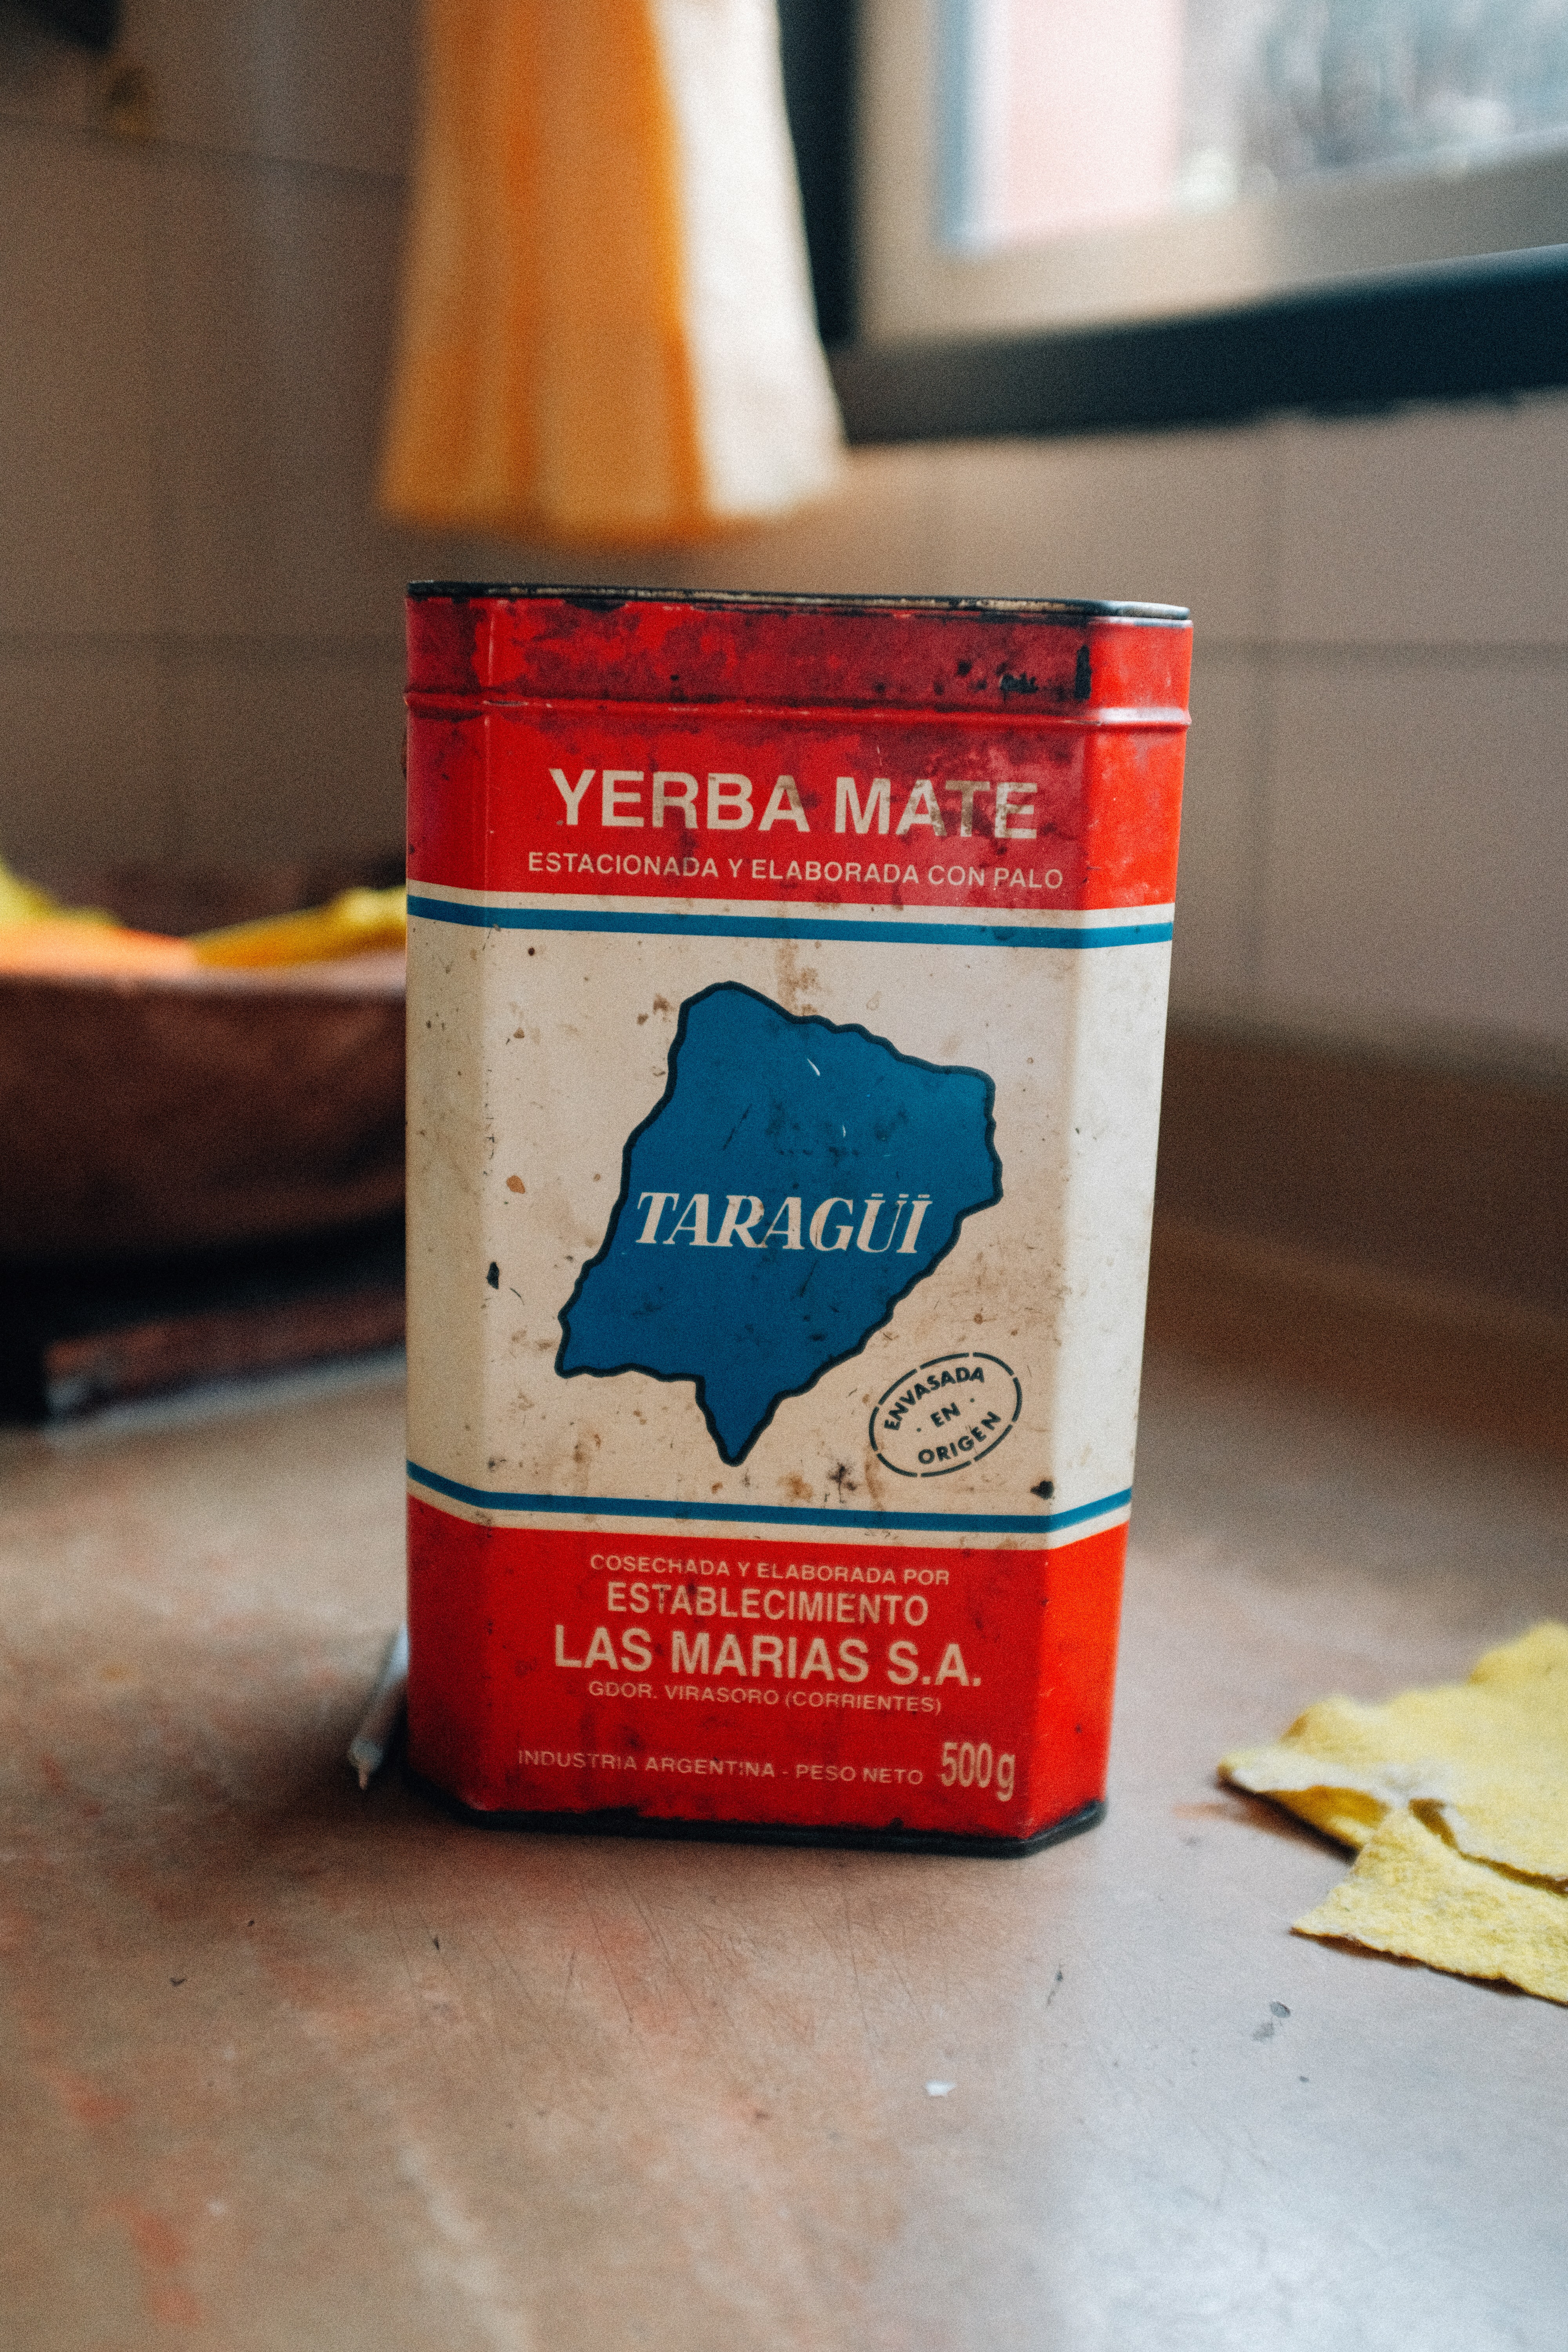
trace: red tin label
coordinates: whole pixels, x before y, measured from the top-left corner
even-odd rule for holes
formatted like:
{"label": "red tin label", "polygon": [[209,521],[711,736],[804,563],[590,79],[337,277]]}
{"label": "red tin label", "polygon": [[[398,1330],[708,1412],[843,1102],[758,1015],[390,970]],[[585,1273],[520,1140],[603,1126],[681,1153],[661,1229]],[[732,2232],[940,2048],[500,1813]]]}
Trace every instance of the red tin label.
{"label": "red tin label", "polygon": [[410,1750],[426,1775],[478,1810],[553,1814],[618,1809],[661,1820],[878,1827],[1018,1840],[1094,1802],[1103,1789],[1125,1528],[1050,1552],[880,1548],[513,1530],[475,1526],[411,1498],[410,1638],[422,1667],[411,1689]]}
{"label": "red tin label", "polygon": [[840,717],[630,711],[617,705],[454,712],[443,702],[421,698],[414,750],[410,878],[507,892],[583,893],[634,899],[685,898],[975,908],[1005,920],[1052,910],[1168,906],[1173,897],[1176,845],[1169,823],[1172,774],[1179,781],[1183,736],[1172,723],[1131,730],[1096,723],[976,721],[965,729],[912,719],[847,728]]}

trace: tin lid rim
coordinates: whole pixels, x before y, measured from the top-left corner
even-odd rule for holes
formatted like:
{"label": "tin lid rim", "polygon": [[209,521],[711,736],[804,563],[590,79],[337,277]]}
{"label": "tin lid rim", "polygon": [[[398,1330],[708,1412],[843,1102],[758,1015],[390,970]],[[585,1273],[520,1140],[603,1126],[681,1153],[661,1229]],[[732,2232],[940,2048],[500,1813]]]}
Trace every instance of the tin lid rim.
{"label": "tin lid rim", "polygon": [[717,609],[738,607],[775,611],[834,609],[849,614],[872,611],[1023,618],[1066,625],[1089,621],[1133,621],[1157,626],[1184,626],[1190,624],[1190,608],[1157,603],[1079,599],[1030,599],[711,589],[686,590],[593,584],[417,580],[409,583],[405,593],[410,603],[436,600],[553,601],[608,613],[628,603]]}

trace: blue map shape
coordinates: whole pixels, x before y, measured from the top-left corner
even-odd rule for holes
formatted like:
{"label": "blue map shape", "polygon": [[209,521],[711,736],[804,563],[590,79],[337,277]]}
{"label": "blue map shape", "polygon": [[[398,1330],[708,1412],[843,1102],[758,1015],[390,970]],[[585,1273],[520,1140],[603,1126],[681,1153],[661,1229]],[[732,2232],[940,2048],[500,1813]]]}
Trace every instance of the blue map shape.
{"label": "blue map shape", "polygon": [[626,1140],[620,1193],[600,1251],[584,1269],[560,1318],[564,1336],[555,1361],[562,1376],[640,1371],[664,1381],[690,1381],[721,1457],[741,1463],[782,1402],[807,1391],[827,1370],[858,1352],[900,1301],[954,1246],[963,1218],[1002,1198],[1002,1165],[994,1147],[994,1084],[983,1071],[918,1060],[861,1028],[790,1013],[750,988],[723,982],[682,1004],[662,1100]]}

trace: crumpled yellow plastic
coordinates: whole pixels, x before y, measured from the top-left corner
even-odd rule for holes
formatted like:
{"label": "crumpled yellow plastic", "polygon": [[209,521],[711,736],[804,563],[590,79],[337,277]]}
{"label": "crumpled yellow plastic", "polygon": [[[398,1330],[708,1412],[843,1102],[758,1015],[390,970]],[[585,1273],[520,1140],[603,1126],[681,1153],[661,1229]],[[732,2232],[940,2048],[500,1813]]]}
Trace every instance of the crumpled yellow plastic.
{"label": "crumpled yellow plastic", "polygon": [[1219,1769],[1235,1785],[1274,1799],[1360,1853],[1352,1873],[1322,1905],[1294,1924],[1298,1933],[1350,1939],[1458,1973],[1502,1979],[1568,2004],[1568,1626],[1548,1622],[1479,1660],[1466,1683],[1410,1691],[1381,1706],[1332,1697],[1307,1709],[1276,1744],[1227,1755]]}

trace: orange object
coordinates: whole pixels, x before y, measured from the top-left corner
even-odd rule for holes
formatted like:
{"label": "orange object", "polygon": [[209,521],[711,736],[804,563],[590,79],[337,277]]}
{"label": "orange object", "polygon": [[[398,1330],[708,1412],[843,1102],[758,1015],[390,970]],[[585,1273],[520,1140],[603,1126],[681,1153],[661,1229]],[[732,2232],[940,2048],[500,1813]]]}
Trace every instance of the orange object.
{"label": "orange object", "polygon": [[385,512],[428,528],[470,528],[581,544],[693,540],[730,522],[780,512],[830,488],[838,466],[838,416],[815,327],[772,11],[736,0],[426,0],[423,110],[379,497]]}
{"label": "orange object", "polygon": [[342,892],[328,905],[232,925],[196,935],[190,943],[197,961],[204,965],[234,969],[265,969],[323,961],[405,947],[406,940],[405,892],[400,886],[384,890],[356,887]]}
{"label": "orange object", "polygon": [[59,976],[126,975],[195,971],[198,957],[187,940],[123,929],[100,922],[55,917],[0,925],[0,971]]}

